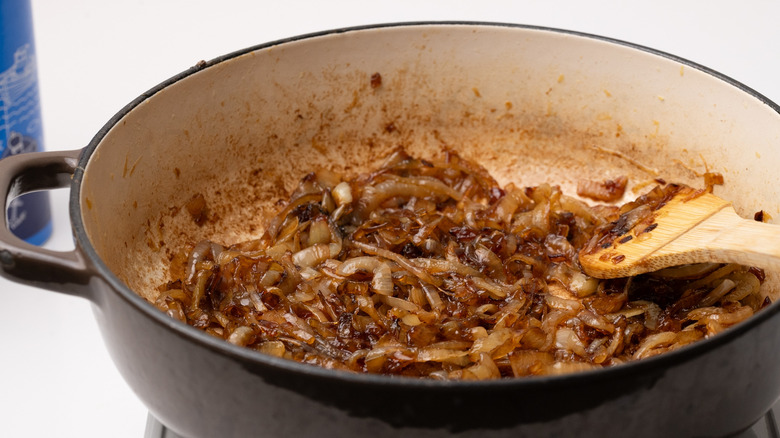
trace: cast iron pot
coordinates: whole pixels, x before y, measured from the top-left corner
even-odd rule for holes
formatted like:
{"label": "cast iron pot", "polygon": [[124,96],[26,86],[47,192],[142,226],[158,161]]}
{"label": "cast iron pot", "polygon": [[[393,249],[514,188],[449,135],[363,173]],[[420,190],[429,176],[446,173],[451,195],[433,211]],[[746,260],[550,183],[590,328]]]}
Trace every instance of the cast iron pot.
{"label": "cast iron pot", "polygon": [[[338,372],[278,359],[228,344],[168,317],[148,302],[167,279],[168,260],[184,242],[208,238],[227,243],[261,234],[264,215],[269,214],[306,173],[321,166],[350,175],[370,168],[395,147],[402,144],[413,154],[432,158],[446,146],[485,166],[503,184],[533,185],[550,180],[571,194],[577,180],[627,175],[636,187],[655,178],[701,185],[695,171],[721,171],[727,183],[715,193],[732,200],[745,217],[760,209],[778,212],[780,121],[779,107],[752,90],[701,66],[652,50],[604,38],[551,29],[500,24],[426,23],[343,29],[252,47],[194,67],[140,96],[111,119],[84,150],[17,156],[0,161],[0,185],[7,201],[26,192],[70,186],[70,214],[76,246],[73,251],[53,252],[25,245],[0,226],[0,261],[3,275],[13,280],[89,299],[111,355],[122,375],[155,417],[181,435],[194,437],[373,436],[720,436],[744,430],[764,414],[780,395],[780,321],[777,303],[719,335],[671,353],[617,367],[569,375],[482,382],[447,382]],[[182,206],[196,193],[207,198],[209,222],[199,227]],[[778,274],[769,271],[764,293],[776,295]]]}

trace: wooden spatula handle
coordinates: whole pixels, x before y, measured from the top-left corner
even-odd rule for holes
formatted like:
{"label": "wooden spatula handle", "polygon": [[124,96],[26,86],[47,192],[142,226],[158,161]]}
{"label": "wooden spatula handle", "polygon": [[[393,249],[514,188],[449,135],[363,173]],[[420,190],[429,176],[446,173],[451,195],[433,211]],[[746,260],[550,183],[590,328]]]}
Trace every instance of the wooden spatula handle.
{"label": "wooden spatula handle", "polygon": [[757,266],[767,269],[780,269],[780,226],[746,219],[739,217],[732,208],[724,208],[711,216],[692,229],[673,240],[647,257],[647,263],[669,266],[692,263],[707,262],[737,263],[750,266]]}

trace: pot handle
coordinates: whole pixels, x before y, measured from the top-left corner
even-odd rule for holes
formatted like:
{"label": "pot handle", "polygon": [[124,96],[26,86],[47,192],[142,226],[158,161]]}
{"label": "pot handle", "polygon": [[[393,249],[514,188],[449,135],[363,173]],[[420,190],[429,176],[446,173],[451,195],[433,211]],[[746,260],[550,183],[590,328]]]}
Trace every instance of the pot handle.
{"label": "pot handle", "polygon": [[67,251],[54,251],[29,244],[16,236],[10,231],[6,211],[12,200],[26,193],[37,191],[68,187],[75,172],[81,150],[30,153],[9,156],[0,160],[0,194],[4,200],[2,214],[0,214],[0,274],[12,281],[36,287],[83,297],[94,301],[88,285],[95,272],[88,265],[82,252],[78,249]]}

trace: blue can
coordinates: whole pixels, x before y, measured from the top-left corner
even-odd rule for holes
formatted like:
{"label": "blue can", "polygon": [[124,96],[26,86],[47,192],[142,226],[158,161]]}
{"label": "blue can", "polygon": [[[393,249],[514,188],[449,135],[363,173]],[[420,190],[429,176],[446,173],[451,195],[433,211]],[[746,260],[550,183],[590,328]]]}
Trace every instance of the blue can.
{"label": "blue can", "polygon": [[[34,39],[31,6],[29,0],[0,0],[0,159],[16,154],[43,150],[43,137],[35,46]],[[33,244],[43,244],[52,233],[49,200],[47,192],[38,192],[25,195],[14,200],[9,205],[6,213],[11,231],[21,238]]]}

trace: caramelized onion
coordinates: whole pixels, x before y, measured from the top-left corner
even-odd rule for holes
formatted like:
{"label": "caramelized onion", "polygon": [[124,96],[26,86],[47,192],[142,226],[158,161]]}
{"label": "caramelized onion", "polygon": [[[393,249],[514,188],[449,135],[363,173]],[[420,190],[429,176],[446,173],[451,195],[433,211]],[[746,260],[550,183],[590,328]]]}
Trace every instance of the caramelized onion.
{"label": "caramelized onion", "polygon": [[582,180],[578,182],[577,189],[577,195],[587,197],[598,201],[611,202],[619,200],[624,194],[628,180],[627,176],[620,176],[614,179],[601,181]]}
{"label": "caramelized onion", "polygon": [[[655,209],[681,186],[661,185],[623,206],[592,206],[562,193],[559,186],[544,184],[534,187],[499,186],[486,170],[448,150],[436,163],[415,158],[398,148],[378,170],[348,179],[324,169],[305,176],[260,237],[226,247],[207,240],[190,244],[188,256],[173,257],[170,282],[161,286],[154,304],[168,315],[231,343],[274,356],[334,369],[440,379],[488,379],[564,373],[617,365],[668,351],[713,335],[745,319],[762,308],[761,272],[737,265],[704,264],[673,268],[631,279],[600,280],[586,276],[579,268],[577,252],[604,246],[633,227],[649,230]],[[617,197],[622,182],[608,195]]]}
{"label": "caramelized onion", "polygon": [[328,245],[320,243],[318,243],[301,250],[292,255],[293,261],[298,267],[305,268],[313,267],[321,263],[330,257],[330,249]]}

